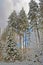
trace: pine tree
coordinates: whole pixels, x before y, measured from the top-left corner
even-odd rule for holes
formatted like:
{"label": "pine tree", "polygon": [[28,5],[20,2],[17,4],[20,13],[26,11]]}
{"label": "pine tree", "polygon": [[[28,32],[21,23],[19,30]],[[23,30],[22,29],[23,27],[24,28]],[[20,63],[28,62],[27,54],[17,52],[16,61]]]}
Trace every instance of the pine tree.
{"label": "pine tree", "polygon": [[14,29],[15,31],[17,28],[18,23],[17,20],[17,14],[15,10],[11,13],[11,14],[8,19],[9,19],[8,23],[10,27],[11,25]]}
{"label": "pine tree", "polygon": [[[13,30],[14,29],[18,34],[19,32],[20,38],[20,49],[22,49],[21,45],[22,47],[21,38],[22,34],[24,34],[24,31],[25,33],[28,26],[28,20],[25,12],[23,8],[22,9],[19,14],[18,16],[15,11],[13,11],[9,18],[8,24],[10,28],[11,25]],[[26,48],[26,44],[25,42],[25,46]]]}
{"label": "pine tree", "polygon": [[[18,32],[20,36],[20,29],[19,25],[20,27],[18,17],[16,11],[13,11],[9,17],[9,19],[8,23],[11,27],[12,25],[12,27],[15,31],[15,33],[16,31],[18,35]],[[20,38],[21,40],[21,37]],[[21,41],[20,42],[21,44]]]}
{"label": "pine tree", "polygon": [[20,21],[22,27],[21,27],[23,32],[24,31],[27,29],[28,25],[28,19],[24,9],[23,7],[19,14],[19,18],[21,19],[21,23]]}
{"label": "pine tree", "polygon": [[17,44],[13,39],[13,34],[12,36],[13,31],[12,33],[10,29],[8,33],[7,40],[6,49],[7,57],[5,57],[5,60],[8,61],[12,61],[12,62],[16,60],[20,60],[21,58],[21,54],[17,46]]}
{"label": "pine tree", "polygon": [[41,2],[39,3],[40,9],[39,7],[40,13],[40,17],[39,19],[40,23],[40,27],[39,25],[40,29],[40,35],[41,41],[40,45],[41,49],[41,52],[43,52],[43,0],[38,0]]}
{"label": "pine tree", "polygon": [[[37,32],[38,39],[40,44],[40,38],[39,33],[38,26],[37,22],[38,24],[38,13],[37,15],[38,11],[38,4],[33,0],[31,0],[30,4],[29,2],[30,7],[29,14],[28,12],[29,17],[28,17],[30,21],[30,29],[33,29],[35,33],[35,36]],[[36,44],[37,42],[37,36],[36,38]],[[38,46],[39,46],[39,45],[38,44]]]}
{"label": "pine tree", "polygon": [[38,0],[40,1],[39,6],[40,4],[40,14],[42,18],[43,16],[43,0]]}
{"label": "pine tree", "polygon": [[[26,30],[27,30],[29,24],[28,24],[28,19],[23,7],[22,10],[20,11],[20,13],[19,13],[19,18],[21,21],[20,21],[20,28],[22,32],[26,33]],[[25,48],[26,48],[26,40],[25,40]],[[24,46],[24,43],[23,43],[23,46]],[[25,34],[26,35],[26,34]],[[24,37],[24,36],[23,37]],[[26,37],[26,36],[25,36]],[[24,41],[23,41],[24,42]]]}

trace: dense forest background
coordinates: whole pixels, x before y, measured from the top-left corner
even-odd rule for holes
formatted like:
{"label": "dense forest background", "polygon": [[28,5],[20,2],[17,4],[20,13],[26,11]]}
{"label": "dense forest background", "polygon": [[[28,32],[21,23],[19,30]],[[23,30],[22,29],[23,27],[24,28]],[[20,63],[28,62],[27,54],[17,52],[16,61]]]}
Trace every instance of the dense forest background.
{"label": "dense forest background", "polygon": [[[31,0],[29,4],[29,10],[28,15],[26,14],[24,9],[22,6],[22,8],[18,14],[17,13],[15,10],[11,13],[9,17],[7,23],[8,21],[8,24],[6,28],[2,34],[0,38],[0,62],[1,60],[4,61],[9,62],[10,61],[14,62],[15,60],[24,61],[22,60],[27,60],[31,61],[31,58],[32,60],[35,55],[35,59],[36,58],[38,62],[40,62],[39,58],[40,60],[39,55],[40,57],[43,56],[43,0],[38,0],[40,1],[38,5],[36,1],[35,3],[35,0]],[[36,61],[36,60],[34,61],[35,63]]]}

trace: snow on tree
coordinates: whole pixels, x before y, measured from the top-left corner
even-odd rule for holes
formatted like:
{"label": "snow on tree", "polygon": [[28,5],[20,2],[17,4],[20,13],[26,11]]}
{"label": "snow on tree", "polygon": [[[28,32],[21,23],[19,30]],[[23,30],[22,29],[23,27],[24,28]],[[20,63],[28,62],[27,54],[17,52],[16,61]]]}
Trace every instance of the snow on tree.
{"label": "snow on tree", "polygon": [[8,19],[9,19],[8,23],[10,27],[11,25],[16,31],[18,23],[17,20],[17,14],[15,10],[11,13],[11,14]]}
{"label": "snow on tree", "polygon": [[41,43],[40,41],[41,52],[43,52],[43,0],[38,0],[41,2],[39,3],[40,9],[39,7],[40,17],[39,19],[40,23],[40,27],[39,25],[40,29],[40,35]]}
{"label": "snow on tree", "polygon": [[[28,12],[29,17],[28,17],[30,21],[30,29],[33,29],[35,33],[35,36],[37,36],[36,38],[36,42],[37,44],[39,39],[39,43],[40,41],[40,39],[38,27],[38,13],[37,15],[38,11],[38,4],[33,0],[31,0],[30,4],[29,2],[30,7],[29,14]],[[38,40],[37,39],[38,36]],[[39,44],[38,45],[39,47]]]}
{"label": "snow on tree", "polygon": [[7,40],[6,45],[6,52],[7,54],[5,58],[6,61],[12,61],[12,62],[16,60],[21,60],[22,58],[21,53],[17,46],[17,43],[14,41],[12,33],[13,33],[12,29],[11,31],[12,27],[10,27],[8,33],[7,39],[6,42]]}
{"label": "snow on tree", "polygon": [[39,30],[38,26],[39,28],[39,20],[38,16],[39,14],[39,10],[37,2],[34,1],[36,0],[31,0],[29,4],[30,8],[29,10],[28,17],[30,21],[30,29],[32,29],[33,30],[31,36],[33,33],[33,36],[35,37],[31,38],[31,42],[33,46],[33,48],[35,52],[35,54],[39,54],[40,52],[40,39]]}
{"label": "snow on tree", "polygon": [[[19,25],[20,25],[20,29],[21,29],[21,31],[23,32],[23,38],[24,38],[24,35],[26,35],[26,34],[24,34],[24,33],[26,33],[26,31],[28,27],[29,26],[28,19],[26,14],[24,8],[21,9],[20,13],[19,13],[19,21],[20,22]],[[26,40],[25,40],[25,44],[24,44],[24,41],[23,41],[23,48],[25,47],[26,48]],[[26,37],[26,36],[25,36]],[[24,45],[25,45],[25,46]]]}
{"label": "snow on tree", "polygon": [[19,14],[19,17],[21,20],[20,24],[21,23],[20,27],[21,27],[23,32],[24,31],[27,29],[28,25],[28,19],[24,9],[23,7]]}
{"label": "snow on tree", "polygon": [[39,6],[40,4],[40,14],[42,18],[43,16],[43,0],[38,0],[40,1]]}

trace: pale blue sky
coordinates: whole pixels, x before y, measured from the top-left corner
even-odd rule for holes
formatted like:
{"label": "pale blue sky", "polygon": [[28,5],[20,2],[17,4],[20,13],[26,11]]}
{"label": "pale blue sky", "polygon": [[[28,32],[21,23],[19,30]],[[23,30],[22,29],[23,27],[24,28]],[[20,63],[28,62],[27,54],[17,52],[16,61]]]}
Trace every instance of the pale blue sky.
{"label": "pale blue sky", "polygon": [[[18,12],[20,11],[23,6],[24,8],[24,9],[26,12],[27,14],[29,10],[29,4],[27,4],[31,1],[29,0],[0,0],[0,26],[3,31],[5,27],[6,29],[7,24],[7,20],[9,16],[14,9]],[[39,0],[37,0],[35,1],[39,2]]]}

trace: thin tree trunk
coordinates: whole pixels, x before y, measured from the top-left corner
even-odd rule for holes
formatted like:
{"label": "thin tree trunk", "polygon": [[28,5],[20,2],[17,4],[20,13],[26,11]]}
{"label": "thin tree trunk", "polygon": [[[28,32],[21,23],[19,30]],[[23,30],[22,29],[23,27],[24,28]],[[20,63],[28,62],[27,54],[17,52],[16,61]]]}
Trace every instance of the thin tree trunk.
{"label": "thin tree trunk", "polygon": [[37,27],[37,31],[39,42],[40,44],[40,37],[38,28]]}
{"label": "thin tree trunk", "polygon": [[[39,43],[40,43],[40,38],[39,31],[37,27],[37,23],[36,22],[37,34]],[[39,48],[39,44],[38,45]]]}
{"label": "thin tree trunk", "polygon": [[23,60],[24,58],[24,33],[23,35],[23,46],[22,53],[23,51],[22,58]]}
{"label": "thin tree trunk", "polygon": [[25,51],[26,49],[26,32],[25,34]]}
{"label": "thin tree trunk", "polygon": [[21,48],[21,33],[20,35],[20,50]]}

